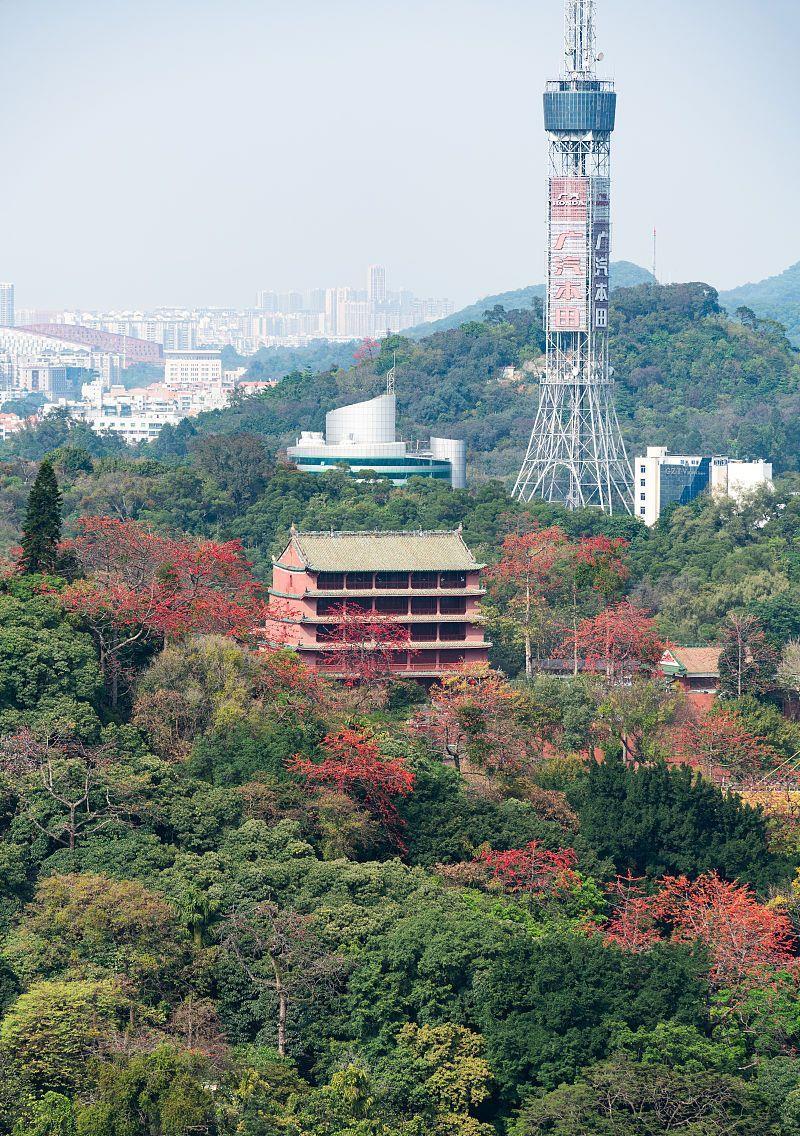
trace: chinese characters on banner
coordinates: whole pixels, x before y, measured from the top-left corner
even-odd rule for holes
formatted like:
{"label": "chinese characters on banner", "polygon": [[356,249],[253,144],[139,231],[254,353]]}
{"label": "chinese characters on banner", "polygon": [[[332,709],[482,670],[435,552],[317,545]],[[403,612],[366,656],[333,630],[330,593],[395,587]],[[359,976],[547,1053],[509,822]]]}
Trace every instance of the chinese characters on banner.
{"label": "chinese characters on banner", "polygon": [[588,202],[589,178],[551,178],[550,183],[549,321],[552,331],[586,331],[588,314],[587,269],[588,245]]}
{"label": "chinese characters on banner", "polygon": [[574,177],[570,178],[552,178],[550,182],[549,316],[550,330],[555,331],[587,332],[590,327],[604,331],[608,326],[609,275],[610,240],[609,178]]}
{"label": "chinese characters on banner", "polygon": [[591,200],[589,236],[590,253],[589,262],[591,271],[590,306],[591,326],[597,331],[607,331],[609,322],[609,292],[610,248],[610,179],[596,177],[591,179]]}

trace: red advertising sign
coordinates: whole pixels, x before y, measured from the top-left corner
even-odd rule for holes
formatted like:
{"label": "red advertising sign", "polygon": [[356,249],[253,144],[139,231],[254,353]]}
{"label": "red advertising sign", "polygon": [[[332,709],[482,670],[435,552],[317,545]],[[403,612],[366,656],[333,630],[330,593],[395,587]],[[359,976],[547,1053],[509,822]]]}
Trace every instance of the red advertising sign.
{"label": "red advertising sign", "polygon": [[549,314],[550,328],[556,331],[586,331],[588,326],[589,301],[588,284],[588,227],[590,179],[577,178],[553,178],[550,182]]}
{"label": "red advertising sign", "polygon": [[549,322],[551,330],[570,332],[604,331],[608,325],[610,234],[610,184],[608,178],[572,177],[568,178],[552,178],[550,182],[550,235],[548,287]]}

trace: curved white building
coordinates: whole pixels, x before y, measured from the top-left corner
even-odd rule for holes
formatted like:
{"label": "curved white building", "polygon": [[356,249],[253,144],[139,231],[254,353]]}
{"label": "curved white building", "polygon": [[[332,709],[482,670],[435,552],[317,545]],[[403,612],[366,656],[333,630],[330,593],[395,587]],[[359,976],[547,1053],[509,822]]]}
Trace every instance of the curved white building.
{"label": "curved white building", "polygon": [[326,440],[329,445],[353,444],[368,445],[396,444],[396,396],[391,392],[375,398],[333,410],[326,415]]}
{"label": "curved white building", "polygon": [[295,445],[287,448],[287,456],[303,472],[318,474],[344,466],[352,476],[362,479],[369,470],[401,486],[411,477],[418,476],[446,481],[454,488],[464,488],[466,483],[465,443],[459,440],[432,439],[429,449],[411,448],[407,442],[396,439],[396,395],[390,392],[372,399],[336,409],[327,414],[325,433],[304,431]]}

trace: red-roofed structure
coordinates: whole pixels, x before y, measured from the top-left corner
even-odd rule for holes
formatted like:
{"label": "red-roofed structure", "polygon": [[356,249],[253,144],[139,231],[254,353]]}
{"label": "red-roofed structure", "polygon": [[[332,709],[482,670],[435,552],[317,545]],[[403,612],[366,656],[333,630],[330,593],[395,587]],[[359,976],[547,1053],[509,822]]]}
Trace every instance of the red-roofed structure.
{"label": "red-roofed structure", "polygon": [[89,347],[99,351],[123,355],[128,363],[148,363],[159,364],[163,362],[163,347],[157,342],[85,327],[81,325],[61,324],[41,324],[22,327],[17,330],[45,336],[67,343]]}

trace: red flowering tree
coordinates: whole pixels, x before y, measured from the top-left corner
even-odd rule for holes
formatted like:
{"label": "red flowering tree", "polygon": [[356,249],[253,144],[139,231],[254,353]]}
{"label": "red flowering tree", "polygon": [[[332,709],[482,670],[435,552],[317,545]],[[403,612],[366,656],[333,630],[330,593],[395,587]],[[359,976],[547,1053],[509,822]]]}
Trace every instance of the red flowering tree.
{"label": "red flowering tree", "polygon": [[583,537],[573,547],[573,557],[575,565],[575,579],[578,587],[589,587],[608,601],[618,593],[630,576],[630,571],[624,559],[628,544],[623,538],[609,538],[605,536]]}
{"label": "red flowering tree", "polygon": [[303,778],[309,785],[332,790],[345,795],[364,808],[383,826],[399,847],[403,848],[399,835],[402,825],[396,802],[413,791],[414,775],[402,758],[388,758],[383,756],[375,739],[367,730],[349,727],[327,736],[323,742],[324,757],[318,762],[296,755],[286,764],[290,772]]}
{"label": "red flowering tree", "polygon": [[678,758],[699,769],[710,779],[718,779],[727,771],[740,783],[747,784],[759,779],[766,769],[773,768],[782,761],[776,750],[751,731],[736,712],[720,707],[707,716],[690,719],[675,732],[675,753]]}
{"label": "red flowering tree", "polygon": [[[514,533],[505,538],[499,562],[487,574],[487,579],[494,588],[495,598],[524,642],[527,676],[534,672],[533,647],[551,645],[566,623],[575,631],[583,614],[594,614],[599,606],[619,594],[630,573],[623,559],[628,542],[603,536],[571,540],[558,525],[525,533]],[[573,641],[574,670],[577,674],[579,658]]]}
{"label": "red flowering tree", "polygon": [[139,523],[107,517],[81,518],[77,537],[65,543],[62,550],[71,556],[86,575],[58,594],[64,608],[81,616],[93,632],[99,647],[101,664],[112,689],[112,703],[117,701],[121,653],[135,642],[150,639],[172,639],[195,633],[218,633],[246,639],[263,617],[261,589],[238,541],[226,542],[173,538],[155,534]]}
{"label": "red flowering tree", "polygon": [[273,709],[285,707],[293,709],[323,705],[329,694],[324,682],[316,672],[302,662],[296,653],[286,650],[262,649],[258,654],[259,668],[255,678],[254,692],[257,696],[267,698]]}
{"label": "red flowering tree", "polygon": [[587,668],[595,671],[602,670],[609,679],[620,681],[630,677],[637,671],[654,669],[662,657],[664,648],[656,630],[654,621],[645,611],[626,600],[579,622],[576,628],[569,630],[564,638],[563,647],[585,659]]}
{"label": "red flowering tree", "polygon": [[562,578],[568,597],[570,640],[572,648],[573,674],[578,675],[580,659],[577,636],[581,612],[595,614],[598,607],[610,603],[612,598],[619,595],[631,573],[623,558],[629,544],[621,538],[612,539],[604,536],[582,538],[567,547],[558,567],[558,574]]}
{"label": "red flowering tree", "polygon": [[711,961],[711,981],[714,986],[741,990],[762,982],[776,971],[793,964],[796,945],[789,916],[759,903],[748,886],[724,881],[713,871],[693,881],[685,877],[666,877],[653,895],[647,897],[636,887],[637,881],[619,880],[614,889],[618,908],[604,931],[608,940],[631,950],[644,950],[664,936],[678,942],[703,942],[708,949]]}
{"label": "red flowering tree", "polygon": [[554,569],[569,543],[566,534],[558,525],[521,534],[514,533],[506,537],[503,543],[499,562],[486,573],[487,581],[499,584],[505,595],[505,606],[511,620],[524,641],[526,675],[530,677],[533,672],[533,642],[544,638],[548,621],[548,597],[559,585]]}
{"label": "red flowering tree", "polygon": [[571,847],[553,852],[543,848],[538,841],[533,840],[523,848],[504,851],[487,850],[481,853],[475,862],[486,866],[492,879],[500,884],[508,893],[524,896],[530,900],[547,898],[569,890],[578,881],[577,868],[577,855]]}
{"label": "red flowering tree", "polygon": [[661,935],[656,923],[652,896],[647,894],[644,879],[635,877],[629,872],[625,877],[618,877],[608,889],[613,908],[613,914],[605,928],[605,940],[636,954],[647,950],[660,941]]}
{"label": "red flowering tree", "polygon": [[529,731],[524,729],[518,718],[523,708],[522,694],[511,686],[505,678],[486,664],[465,665],[442,678],[431,690],[429,706],[415,715],[410,724],[411,732],[432,741],[444,758],[450,761],[459,772],[466,772],[465,763],[490,772],[512,772],[520,769],[528,757],[532,738]]}
{"label": "red flowering tree", "polygon": [[795,941],[789,916],[758,903],[748,886],[724,881],[715,873],[707,873],[693,882],[682,876],[664,879],[657,903],[658,917],[671,925],[673,941],[701,940],[708,946],[712,960],[712,982],[716,985],[736,986],[792,963],[794,955]]}
{"label": "red flowering tree", "polygon": [[354,359],[357,364],[372,363],[377,359],[380,353],[380,345],[378,341],[370,337],[366,337],[354,353]]}
{"label": "red flowering tree", "polygon": [[399,650],[408,650],[411,645],[410,629],[393,616],[363,611],[357,604],[345,602],[330,607],[324,616],[330,627],[324,643],[336,649],[335,658],[332,662],[336,670],[343,671],[347,685],[365,685],[383,682],[389,678]]}

